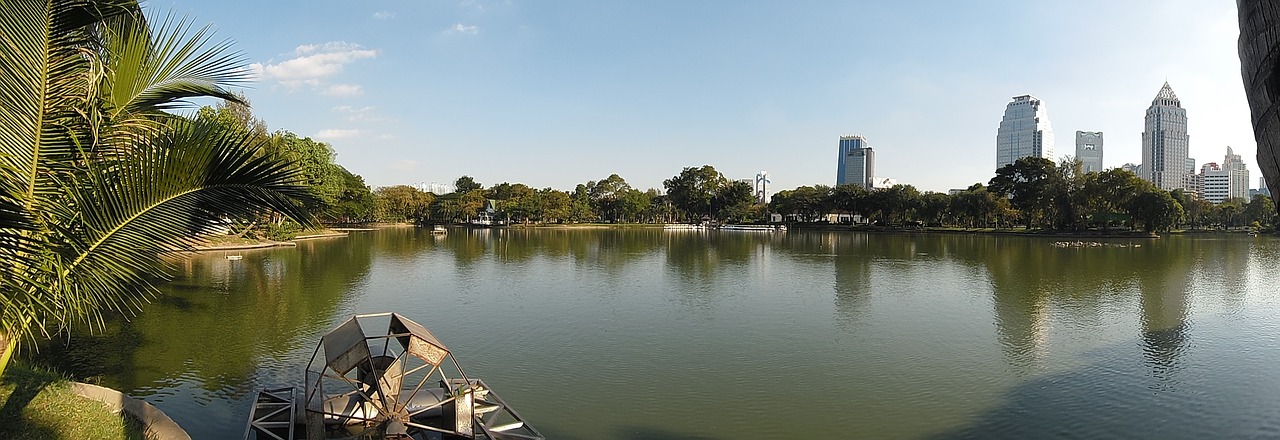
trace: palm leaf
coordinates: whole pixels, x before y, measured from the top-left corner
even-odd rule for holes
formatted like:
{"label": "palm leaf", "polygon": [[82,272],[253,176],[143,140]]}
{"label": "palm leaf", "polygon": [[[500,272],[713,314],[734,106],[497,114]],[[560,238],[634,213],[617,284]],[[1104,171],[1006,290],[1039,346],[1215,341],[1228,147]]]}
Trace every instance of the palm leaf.
{"label": "palm leaf", "polygon": [[[55,234],[64,239],[53,246],[58,276],[46,284],[57,285],[55,296],[61,308],[40,322],[61,323],[79,322],[99,323],[99,310],[134,310],[154,292],[151,282],[171,272],[157,255],[175,249],[189,248],[201,234],[209,233],[227,217],[242,218],[273,210],[310,224],[310,216],[299,201],[311,197],[298,171],[288,162],[259,153],[261,147],[247,134],[230,134],[216,125],[196,121],[178,120],[154,141],[133,151],[109,173],[96,170],[88,173],[85,181],[74,183],[67,203],[50,214],[75,226]],[[32,302],[25,309],[39,311],[43,303]]]}

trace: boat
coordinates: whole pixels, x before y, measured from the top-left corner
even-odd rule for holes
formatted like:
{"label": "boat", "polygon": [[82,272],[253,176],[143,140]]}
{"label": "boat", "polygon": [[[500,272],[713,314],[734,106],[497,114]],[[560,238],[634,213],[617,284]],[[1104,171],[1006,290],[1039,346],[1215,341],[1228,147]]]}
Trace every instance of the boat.
{"label": "boat", "polygon": [[706,226],[701,224],[664,224],[664,230],[702,230],[706,229]]}
{"label": "boat", "polygon": [[447,234],[447,229],[442,225],[434,225],[431,232],[435,235],[442,235]]}
{"label": "boat", "polygon": [[726,224],[728,225],[723,225],[718,228],[722,230],[745,231],[770,232],[786,232],[786,225],[746,225]]}
{"label": "boat", "polygon": [[239,260],[243,259],[243,255],[227,255],[223,257],[228,260]]}
{"label": "boat", "polygon": [[[245,440],[393,439],[398,440],[497,440],[502,439],[545,440],[544,436],[526,422],[482,380],[467,376],[450,351],[425,327],[395,312],[353,316],[323,336],[306,368],[304,387],[283,387],[264,389],[254,398],[245,432]],[[387,329],[370,333],[371,329]]]}

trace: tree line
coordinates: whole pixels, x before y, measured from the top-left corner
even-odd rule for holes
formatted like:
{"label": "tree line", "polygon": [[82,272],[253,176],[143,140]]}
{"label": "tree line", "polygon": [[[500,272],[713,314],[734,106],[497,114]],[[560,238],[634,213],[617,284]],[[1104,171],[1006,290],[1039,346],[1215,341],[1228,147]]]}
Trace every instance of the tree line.
{"label": "tree line", "polygon": [[499,183],[486,188],[469,176],[461,176],[454,183],[455,191],[445,194],[436,194],[406,185],[379,188],[373,192],[373,205],[369,212],[369,220],[393,222],[444,223],[465,221],[479,215],[482,210],[491,209],[496,217],[511,223],[534,224],[561,223],[654,223],[715,221],[726,222],[750,222],[762,218],[768,207],[757,202],[751,184],[729,179],[709,164],[698,167],[686,167],[678,174],[664,181],[664,191],[652,188],[643,191],[633,187],[616,173],[603,179],[579,184],[571,191],[558,190],[550,187],[538,189],[521,183]]}
{"label": "tree line", "polygon": [[1273,228],[1277,209],[1270,198],[1258,195],[1249,200],[1229,199],[1217,205],[1193,197],[1181,190],[1164,191],[1129,171],[1118,169],[1084,173],[1078,161],[1068,159],[1056,164],[1046,158],[1027,157],[1000,168],[986,184],[977,183],[956,194],[921,192],[910,185],[897,185],[887,189],[867,190],[850,184],[833,187],[819,185],[802,187],[777,193],[772,198],[770,209],[801,222],[825,221],[827,214],[845,215],[838,218],[888,225],[914,225],[977,228],[1008,228],[1018,226],[1028,229],[1068,231],[1121,228],[1156,232],[1179,228]]}

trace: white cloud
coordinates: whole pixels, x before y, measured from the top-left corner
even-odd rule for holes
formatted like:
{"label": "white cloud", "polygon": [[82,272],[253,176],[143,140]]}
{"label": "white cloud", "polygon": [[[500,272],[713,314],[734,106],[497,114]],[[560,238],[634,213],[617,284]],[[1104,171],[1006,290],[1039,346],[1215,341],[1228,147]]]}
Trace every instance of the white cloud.
{"label": "white cloud", "polygon": [[375,107],[371,106],[366,106],[358,108],[346,105],[332,107],[332,111],[346,114],[349,121],[358,122],[364,121],[367,122],[381,121],[384,119],[375,113]]}
{"label": "white cloud", "polygon": [[[357,44],[338,41],[319,44],[300,45],[294,51],[294,58],[277,63],[253,63],[248,67],[257,79],[275,81],[291,89],[306,86],[317,88],[321,86],[325,79],[341,73],[345,66],[361,59],[376,58],[378,50],[367,49]],[[336,85],[324,91],[340,96],[349,96],[341,93],[360,92],[359,86]]]}
{"label": "white cloud", "polygon": [[349,97],[363,95],[363,89],[361,85],[347,84],[335,84],[325,87],[321,92],[322,94],[330,96]]}
{"label": "white cloud", "polygon": [[395,13],[391,11],[380,11],[373,14],[372,17],[376,19],[383,20],[389,19],[395,17]]}
{"label": "white cloud", "polygon": [[388,165],[389,170],[399,172],[411,172],[416,171],[419,167],[419,162],[415,160],[404,159],[398,160]]}
{"label": "white cloud", "polygon": [[465,25],[461,23],[458,23],[446,30],[445,33],[450,34],[466,34],[473,35],[478,34],[479,29],[477,25]]}
{"label": "white cloud", "polygon": [[361,134],[360,130],[352,129],[323,129],[315,136],[319,139],[338,139],[354,137]]}

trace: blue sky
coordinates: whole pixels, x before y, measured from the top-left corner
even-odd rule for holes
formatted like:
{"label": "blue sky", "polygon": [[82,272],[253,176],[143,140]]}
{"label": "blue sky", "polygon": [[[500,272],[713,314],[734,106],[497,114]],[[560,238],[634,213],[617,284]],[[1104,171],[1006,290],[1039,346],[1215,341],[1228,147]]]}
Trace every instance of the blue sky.
{"label": "blue sky", "polygon": [[863,134],[877,150],[877,175],[938,192],[988,181],[994,172],[996,130],[1006,104],[1014,95],[1033,94],[1045,101],[1056,134],[1058,155],[1074,154],[1074,131],[1104,131],[1106,167],[1139,162],[1144,111],[1166,79],[1187,108],[1192,155],[1199,163],[1220,162],[1229,145],[1249,163],[1253,187],[1259,175],[1238,60],[1235,2],[1194,0],[1070,1],[720,1],[256,0],[186,1],[158,0],[145,3],[151,15],[180,14],[216,28],[216,37],[233,40],[259,78],[245,93],[271,130],[285,129],[333,144],[339,162],[374,186],[450,181],[466,173],[487,186],[504,181],[562,189],[617,173],[639,189],[655,187],[687,166],[712,165],[731,178],[751,178],[760,170],[769,170],[775,189],[834,183],[838,136]]}

